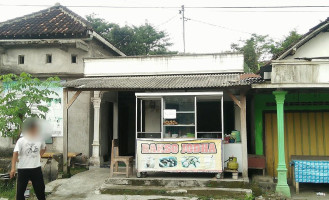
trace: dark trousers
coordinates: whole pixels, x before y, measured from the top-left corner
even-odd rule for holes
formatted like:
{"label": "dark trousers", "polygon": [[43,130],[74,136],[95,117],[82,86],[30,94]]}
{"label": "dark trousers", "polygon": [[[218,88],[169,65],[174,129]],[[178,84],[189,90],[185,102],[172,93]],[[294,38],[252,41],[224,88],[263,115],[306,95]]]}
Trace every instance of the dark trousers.
{"label": "dark trousers", "polygon": [[38,199],[39,200],[45,200],[45,186],[41,169],[41,167],[37,167],[39,168],[22,169],[18,169],[17,185],[16,200],[25,200],[24,193],[26,189],[29,180],[31,180],[33,185],[34,191]]}

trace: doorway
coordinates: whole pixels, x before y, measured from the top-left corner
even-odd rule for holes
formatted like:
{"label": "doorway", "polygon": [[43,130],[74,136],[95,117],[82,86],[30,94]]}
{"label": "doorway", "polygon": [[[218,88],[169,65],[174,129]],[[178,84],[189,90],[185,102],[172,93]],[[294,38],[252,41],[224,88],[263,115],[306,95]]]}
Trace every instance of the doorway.
{"label": "doorway", "polygon": [[[292,155],[322,156],[329,156],[329,148],[326,146],[329,142],[329,122],[328,124],[329,115],[329,111],[285,111],[284,116],[285,156],[288,172],[288,177],[291,177],[291,172],[289,163]],[[274,112],[266,112],[264,115],[265,149],[266,157],[266,168],[267,172],[270,176],[277,177],[278,153],[277,118],[277,114]]]}
{"label": "doorway", "polygon": [[125,156],[135,156],[135,142],[136,138],[135,131],[135,123],[136,115],[135,117],[136,110],[135,101],[135,93],[133,92],[119,92],[118,95],[118,131],[119,147],[120,155]]}
{"label": "doorway", "polygon": [[106,102],[102,102],[101,108],[102,106],[101,113],[101,125],[100,129],[101,137],[99,138],[103,139],[99,142],[101,142],[101,150],[100,154],[103,162],[107,162],[110,161],[111,150],[111,146],[113,137],[113,102],[112,102],[104,101]]}

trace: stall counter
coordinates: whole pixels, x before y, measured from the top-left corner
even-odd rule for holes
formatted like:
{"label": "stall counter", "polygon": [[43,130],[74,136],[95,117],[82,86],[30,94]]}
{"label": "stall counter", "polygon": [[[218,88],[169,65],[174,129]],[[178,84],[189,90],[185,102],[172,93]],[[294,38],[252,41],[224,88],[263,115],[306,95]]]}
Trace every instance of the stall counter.
{"label": "stall counter", "polygon": [[216,173],[220,173],[223,171],[222,146],[222,139],[195,139],[191,140],[181,139],[160,140],[150,139],[137,139],[136,164],[137,172],[141,173],[148,172],[177,172]]}

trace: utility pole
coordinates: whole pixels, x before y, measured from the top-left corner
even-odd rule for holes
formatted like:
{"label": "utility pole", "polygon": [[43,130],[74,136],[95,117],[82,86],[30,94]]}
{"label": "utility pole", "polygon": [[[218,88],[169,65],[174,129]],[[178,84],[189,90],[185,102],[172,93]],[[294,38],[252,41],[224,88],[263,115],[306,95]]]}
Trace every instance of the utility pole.
{"label": "utility pole", "polygon": [[183,52],[185,53],[185,18],[184,11],[185,13],[184,5],[181,6],[181,11],[180,9],[179,13],[182,14],[183,29],[183,49],[184,51]]}

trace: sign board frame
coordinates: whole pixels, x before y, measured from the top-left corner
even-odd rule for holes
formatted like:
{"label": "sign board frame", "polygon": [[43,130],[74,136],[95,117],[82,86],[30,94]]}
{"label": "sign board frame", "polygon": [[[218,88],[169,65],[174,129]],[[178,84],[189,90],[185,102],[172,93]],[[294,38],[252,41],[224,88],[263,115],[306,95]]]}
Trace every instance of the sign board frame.
{"label": "sign board frame", "polygon": [[136,169],[138,173],[151,172],[174,172],[179,173],[183,172],[202,173],[223,173],[223,145],[221,139],[214,139],[180,140],[165,141],[163,140],[144,140],[137,139],[136,144],[137,145],[136,152]]}

